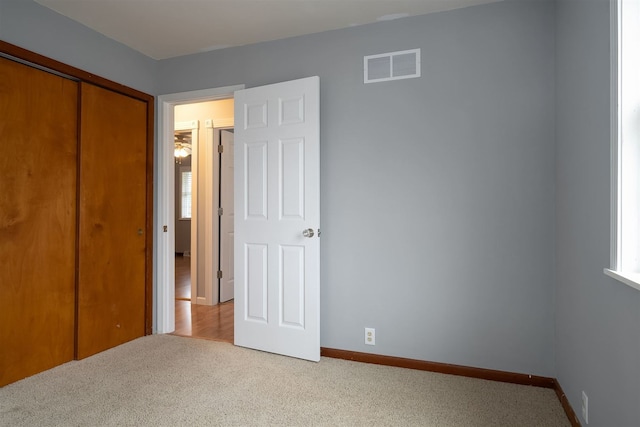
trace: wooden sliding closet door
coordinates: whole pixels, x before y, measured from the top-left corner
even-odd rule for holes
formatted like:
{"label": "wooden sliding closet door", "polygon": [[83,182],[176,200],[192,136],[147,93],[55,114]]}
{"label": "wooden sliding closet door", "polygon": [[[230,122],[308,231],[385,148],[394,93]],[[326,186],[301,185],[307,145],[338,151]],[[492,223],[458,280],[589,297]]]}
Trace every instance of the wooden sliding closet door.
{"label": "wooden sliding closet door", "polygon": [[81,359],[104,350],[145,335],[145,266],[147,134],[147,103],[89,84],[81,83],[79,222],[78,333],[77,342],[77,358]]}
{"label": "wooden sliding closet door", "polygon": [[5,59],[0,57],[0,145],[2,152],[0,159],[0,387],[74,359],[75,260],[76,246],[77,103],[78,84],[73,81]]}

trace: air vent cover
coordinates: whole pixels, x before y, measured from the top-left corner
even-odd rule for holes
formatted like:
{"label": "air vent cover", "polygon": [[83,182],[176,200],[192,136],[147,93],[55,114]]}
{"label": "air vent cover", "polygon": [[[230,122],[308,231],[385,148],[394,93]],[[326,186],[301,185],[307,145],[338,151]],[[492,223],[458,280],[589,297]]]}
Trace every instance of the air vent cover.
{"label": "air vent cover", "polygon": [[367,56],[364,57],[364,83],[370,83],[386,81],[420,77],[421,73],[420,68],[420,49],[414,49],[412,50],[407,50]]}

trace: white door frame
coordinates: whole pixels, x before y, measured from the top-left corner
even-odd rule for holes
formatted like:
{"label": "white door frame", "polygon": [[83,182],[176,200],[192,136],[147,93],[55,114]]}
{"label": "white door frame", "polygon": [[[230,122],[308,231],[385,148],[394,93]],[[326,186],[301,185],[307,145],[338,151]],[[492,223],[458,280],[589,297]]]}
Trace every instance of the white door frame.
{"label": "white door frame", "polygon": [[[223,264],[226,261],[232,260],[233,255],[228,246],[223,251],[223,221],[230,221],[231,231],[233,230],[234,223],[233,219],[230,215],[233,210],[233,202],[231,202],[229,207],[228,203],[222,216],[218,217],[218,251],[217,253],[219,262],[218,267],[222,277],[218,281],[218,286],[216,290],[217,298],[218,302],[225,302],[234,299],[225,294],[226,300],[222,301],[222,295],[223,283],[233,279],[233,267],[229,268]],[[225,147],[222,156],[218,160],[217,170],[220,172],[217,181],[216,195],[220,208],[223,202],[223,189],[229,187],[231,198],[234,192],[233,181],[233,174],[225,179],[223,179],[223,171],[224,167],[228,168],[229,162],[233,167],[233,142],[229,146]],[[222,146],[222,132],[231,130],[233,133],[235,116],[234,120],[227,122],[219,121],[214,130],[215,142],[215,146]]]}
{"label": "white door frame", "polygon": [[[219,257],[219,248],[218,244],[219,236],[218,218],[217,214],[219,195],[219,173],[213,173],[218,171],[219,166],[217,155],[208,155],[205,173],[207,182],[212,184],[210,195],[205,201],[205,214],[207,218],[205,225],[205,248],[209,249],[207,260],[209,261],[204,265],[206,289],[205,290],[205,300],[202,304],[215,305],[219,303],[219,279],[217,279],[217,272],[220,268],[218,263]],[[211,119],[205,120],[206,146],[213,150],[213,154],[217,153],[217,148],[220,143],[218,132],[220,128],[234,127],[234,118],[219,119],[221,120]]]}
{"label": "white door frame", "polygon": [[174,115],[174,107],[178,105],[232,98],[236,90],[244,89],[245,85],[236,85],[223,87],[162,95],[158,96],[157,133],[157,181],[155,187],[157,191],[156,218],[154,262],[155,277],[154,296],[154,316],[153,333],[169,333],[175,331],[175,204]]}

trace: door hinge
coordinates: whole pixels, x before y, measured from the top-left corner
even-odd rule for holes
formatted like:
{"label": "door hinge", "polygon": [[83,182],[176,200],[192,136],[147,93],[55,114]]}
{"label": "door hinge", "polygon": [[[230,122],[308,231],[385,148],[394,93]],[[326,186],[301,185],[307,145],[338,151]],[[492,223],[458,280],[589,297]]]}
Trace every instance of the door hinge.
{"label": "door hinge", "polygon": [[217,277],[218,279],[222,279],[223,277],[222,271],[217,271]]}
{"label": "door hinge", "polygon": [[219,208],[218,209],[218,216],[222,216],[223,214],[223,208],[221,207]]}
{"label": "door hinge", "polygon": [[163,227],[163,232],[167,232],[168,231],[168,227],[169,226],[165,225]]}
{"label": "door hinge", "polygon": [[224,149],[223,145],[218,145],[218,153],[223,153]]}

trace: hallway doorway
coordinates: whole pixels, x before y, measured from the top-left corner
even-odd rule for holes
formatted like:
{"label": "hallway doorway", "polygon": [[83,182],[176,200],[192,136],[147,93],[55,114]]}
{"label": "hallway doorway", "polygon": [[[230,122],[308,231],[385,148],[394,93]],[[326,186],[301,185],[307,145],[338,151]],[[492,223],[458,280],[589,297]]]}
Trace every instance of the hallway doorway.
{"label": "hallway doorway", "polygon": [[[176,203],[175,220],[175,334],[184,336],[224,341],[233,343],[233,129],[233,97],[211,101],[183,104],[174,107],[176,143],[175,199]],[[216,306],[226,301],[232,301],[223,307]],[[186,146],[185,153],[180,152]]]}
{"label": "hallway doorway", "polygon": [[[158,97],[158,113],[157,128],[159,144],[157,166],[158,170],[157,197],[157,227],[154,233],[154,240],[157,245],[157,262],[154,263],[157,281],[154,291],[155,297],[153,327],[154,333],[170,333],[176,330],[176,315],[181,315],[176,310],[175,287],[175,183],[174,128],[176,120],[174,110],[176,106],[231,98],[237,90],[244,89],[244,85],[231,86],[162,95]],[[199,296],[192,292],[192,299]],[[213,286],[207,286],[204,288],[212,290]],[[211,218],[211,214],[205,217]]]}

